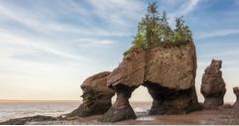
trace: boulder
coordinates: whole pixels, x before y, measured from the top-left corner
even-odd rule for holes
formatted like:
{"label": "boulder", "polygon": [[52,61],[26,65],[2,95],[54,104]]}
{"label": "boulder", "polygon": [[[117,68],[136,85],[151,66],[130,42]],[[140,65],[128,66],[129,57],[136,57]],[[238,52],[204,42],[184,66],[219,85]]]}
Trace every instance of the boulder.
{"label": "boulder", "polygon": [[234,86],[233,91],[236,96],[236,101],[233,106],[233,108],[235,108],[239,110],[239,87],[235,87]]}
{"label": "boulder", "polygon": [[148,88],[148,90],[153,99],[153,103],[149,114],[155,115],[156,114],[176,114],[187,113],[196,110],[199,106],[195,90],[195,80],[197,64],[196,57],[196,52],[195,47],[193,42],[190,42],[184,45],[165,47],[159,47],[151,49],[146,52],[146,64],[145,71],[144,86]]}
{"label": "boulder", "polygon": [[77,109],[70,113],[66,115],[66,117],[70,117],[77,116],[82,117],[94,115],[103,114],[112,106],[111,99],[113,97],[114,93],[114,91],[107,87],[107,77],[109,76],[110,72],[102,72],[92,76],[85,80],[81,86],[83,93],[82,98],[83,96],[83,102]]}
{"label": "boulder", "polygon": [[222,77],[222,73],[220,69],[221,69],[222,63],[222,61],[220,60],[214,60],[214,58],[211,62],[210,66],[207,67],[204,74],[202,78],[201,91],[205,99],[204,103],[204,107],[209,109],[212,108],[214,108],[223,105],[224,102],[223,99],[224,96],[226,91],[225,84],[225,83]]}

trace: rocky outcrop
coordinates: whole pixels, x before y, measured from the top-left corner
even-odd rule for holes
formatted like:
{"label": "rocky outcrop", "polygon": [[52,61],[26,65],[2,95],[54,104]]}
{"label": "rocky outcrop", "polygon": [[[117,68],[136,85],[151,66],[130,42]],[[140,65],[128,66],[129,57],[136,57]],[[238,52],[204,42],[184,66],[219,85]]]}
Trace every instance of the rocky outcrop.
{"label": "rocky outcrop", "polygon": [[196,51],[193,42],[190,42],[185,45],[168,47],[160,47],[152,49],[146,52],[146,64],[145,71],[144,86],[147,87],[149,92],[153,99],[153,103],[149,114],[155,115],[156,114],[176,114],[187,113],[199,108],[199,106],[195,90],[195,80],[197,64],[196,57]]}
{"label": "rocky outcrop", "polygon": [[68,117],[77,116],[82,117],[94,115],[103,114],[112,106],[111,99],[114,94],[114,91],[108,88],[107,85],[107,77],[109,76],[110,72],[103,72],[92,76],[85,80],[81,86],[83,93],[82,98],[83,96],[83,102],[77,109],[70,113],[65,116]]}
{"label": "rocky outcrop", "polygon": [[194,85],[196,73],[196,54],[194,45],[191,41],[190,43],[181,46],[163,47],[157,47],[150,49],[144,50],[139,48],[131,50],[131,53],[124,57],[123,62],[109,75],[108,82],[108,86],[116,91],[117,99],[115,103],[109,111],[104,114],[102,121],[106,121],[110,122],[119,121],[127,119],[132,119],[136,118],[135,114],[129,103],[128,99],[130,98],[131,94],[137,86],[143,85],[147,87],[149,92],[153,98],[153,104],[149,114],[173,114],[186,113],[194,110],[198,107],[198,103]]}
{"label": "rocky outcrop", "polygon": [[136,88],[130,88],[126,86],[122,85],[117,85],[115,89],[117,96],[116,102],[114,104],[103,116],[101,120],[100,118],[100,121],[105,122],[115,122],[125,120],[132,119],[136,119],[136,115],[129,103],[129,101],[128,101],[131,96],[132,91]]}
{"label": "rocky outcrop", "polygon": [[211,64],[206,69],[204,74],[202,78],[201,92],[203,95],[205,99],[204,103],[204,107],[207,108],[214,108],[223,105],[224,102],[223,99],[224,96],[226,91],[225,84],[225,83],[222,77],[222,73],[220,69],[221,69],[222,63],[222,61],[220,60],[212,60]]}
{"label": "rocky outcrop", "polygon": [[48,116],[36,115],[38,116],[26,117],[14,119],[11,119],[7,121],[3,122],[0,123],[0,125],[23,125],[27,123],[28,122],[33,122],[37,121],[35,122],[51,121],[55,121],[58,119],[55,117]]}
{"label": "rocky outcrop", "polygon": [[235,108],[239,110],[239,87],[235,87],[234,86],[233,91],[236,96],[236,101],[233,106],[233,108]]}
{"label": "rocky outcrop", "polygon": [[145,64],[144,60],[145,56],[145,52],[141,49],[134,49],[128,56],[124,57],[123,61],[117,68],[113,70],[113,72],[109,75],[107,85],[108,83],[108,87],[112,88],[116,92],[117,96],[116,101],[112,107],[106,112],[101,120],[101,121],[114,122],[129,119],[133,119],[137,118],[133,110],[128,101],[131,96],[131,94],[134,90],[136,88],[142,84],[143,84],[144,80],[144,70]]}

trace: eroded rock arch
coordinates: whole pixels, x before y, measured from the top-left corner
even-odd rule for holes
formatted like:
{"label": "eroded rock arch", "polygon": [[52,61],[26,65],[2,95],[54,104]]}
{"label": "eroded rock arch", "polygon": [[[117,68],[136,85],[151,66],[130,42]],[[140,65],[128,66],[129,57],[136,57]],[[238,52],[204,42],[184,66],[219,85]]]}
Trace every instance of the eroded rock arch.
{"label": "eroded rock arch", "polygon": [[129,99],[133,91],[141,85],[147,87],[149,92],[153,99],[153,104],[150,111],[150,114],[177,114],[186,113],[195,110],[199,108],[199,106],[195,90],[195,80],[197,64],[196,57],[196,52],[195,47],[193,42],[190,42],[184,45],[165,47],[156,47],[151,49],[145,50],[139,48],[133,49],[131,53],[125,57],[122,62],[108,77],[107,86],[115,91],[117,95],[116,101],[112,107],[103,115],[102,121],[112,122],[136,118],[135,114],[132,108],[129,103]]}

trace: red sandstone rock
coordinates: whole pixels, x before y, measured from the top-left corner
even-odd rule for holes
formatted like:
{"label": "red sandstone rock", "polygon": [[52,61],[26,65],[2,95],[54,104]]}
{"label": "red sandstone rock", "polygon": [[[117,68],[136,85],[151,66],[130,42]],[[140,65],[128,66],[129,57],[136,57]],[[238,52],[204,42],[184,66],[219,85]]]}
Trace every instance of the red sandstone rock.
{"label": "red sandstone rock", "polygon": [[157,47],[150,49],[146,50],[140,49],[134,49],[129,55],[124,58],[122,63],[109,75],[107,83],[108,86],[116,91],[117,95],[117,99],[115,103],[110,110],[105,113],[103,117],[102,121],[106,121],[110,122],[119,121],[127,119],[135,119],[135,114],[130,105],[128,99],[130,98],[131,94],[137,86],[143,85],[147,87],[150,93],[153,98],[153,104],[149,114],[173,114],[186,113],[194,110],[198,107],[198,103],[194,85],[195,81],[196,69],[197,66],[196,61],[196,53],[195,48],[193,42],[190,42],[187,44],[179,46],[165,47]]}
{"label": "red sandstone rock", "polygon": [[222,61],[220,60],[212,60],[211,64],[207,68],[202,78],[201,92],[205,98],[204,105],[205,108],[215,108],[215,107],[223,105],[223,98],[225,94],[226,90],[225,85],[225,83],[222,77],[222,73],[220,69],[221,69],[222,63]]}
{"label": "red sandstone rock", "polygon": [[233,91],[236,96],[236,101],[233,106],[233,108],[239,109],[239,87],[235,87],[234,86]]}
{"label": "red sandstone rock", "polygon": [[83,96],[83,103],[77,109],[70,113],[66,115],[67,117],[78,116],[82,117],[87,116],[102,114],[104,113],[112,106],[111,99],[114,94],[114,91],[107,87],[107,78],[110,73],[111,72],[101,72],[101,73],[94,75],[85,80],[81,86],[83,93],[82,98]]}
{"label": "red sandstone rock", "polygon": [[168,47],[169,48],[162,47],[158,47],[150,50],[146,52],[145,81],[144,86],[146,86],[153,99],[153,103],[149,114],[174,114],[187,113],[193,111],[199,107],[199,106],[195,90],[195,80],[197,64],[196,57],[196,51],[193,42],[190,42],[185,45]]}
{"label": "red sandstone rock", "polygon": [[113,70],[113,72],[109,75],[108,80],[108,85],[109,87],[113,87],[119,85],[125,85],[129,87],[137,87],[144,83],[144,76],[145,58],[145,51],[142,49],[137,49],[135,48],[128,56],[124,57],[123,61],[120,64],[117,68]]}

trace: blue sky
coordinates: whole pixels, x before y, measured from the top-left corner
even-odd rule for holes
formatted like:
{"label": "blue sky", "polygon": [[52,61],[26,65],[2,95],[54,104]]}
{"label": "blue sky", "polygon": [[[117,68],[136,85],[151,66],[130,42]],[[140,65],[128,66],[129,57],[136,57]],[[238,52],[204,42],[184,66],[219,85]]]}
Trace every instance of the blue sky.
{"label": "blue sky", "polygon": [[[85,78],[95,73],[106,70],[111,70],[119,64],[121,60],[123,52],[129,47],[137,29],[137,24],[144,15],[146,11],[146,0],[46,0],[0,0],[0,85],[0,99],[76,99],[80,99],[81,92],[80,85]],[[239,67],[236,66],[239,64],[239,23],[239,0],[158,0],[159,10],[168,12],[169,22],[173,26],[175,16],[183,16],[193,32],[194,39],[197,47],[198,59],[198,72],[196,85],[199,92],[201,76],[205,68],[210,62],[212,58],[223,59],[223,66],[224,78],[227,84],[228,91],[225,98],[226,101],[232,102],[235,98],[232,92],[231,88],[235,86],[239,86]],[[133,94],[133,100],[138,100],[141,94],[147,95],[146,100],[150,99],[145,89],[141,87]],[[198,93],[200,101],[203,97]]]}

